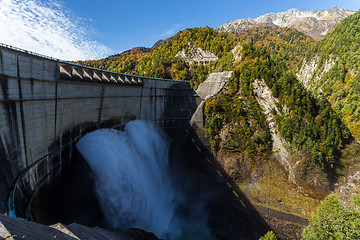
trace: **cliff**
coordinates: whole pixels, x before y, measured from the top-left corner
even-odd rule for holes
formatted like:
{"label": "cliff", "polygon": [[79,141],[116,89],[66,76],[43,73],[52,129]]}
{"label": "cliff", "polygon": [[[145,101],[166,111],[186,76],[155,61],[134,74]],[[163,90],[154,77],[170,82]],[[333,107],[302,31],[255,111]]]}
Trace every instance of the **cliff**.
{"label": "cliff", "polygon": [[285,27],[292,27],[312,37],[317,40],[323,39],[327,34],[331,32],[335,25],[339,23],[343,19],[355,13],[355,12],[341,8],[335,7],[329,10],[313,11],[301,11],[297,9],[289,9],[288,11],[276,13],[269,13],[258,17],[254,19],[240,19],[226,23],[217,27],[216,30],[220,32],[238,33],[259,26],[272,26],[272,25],[284,28]]}

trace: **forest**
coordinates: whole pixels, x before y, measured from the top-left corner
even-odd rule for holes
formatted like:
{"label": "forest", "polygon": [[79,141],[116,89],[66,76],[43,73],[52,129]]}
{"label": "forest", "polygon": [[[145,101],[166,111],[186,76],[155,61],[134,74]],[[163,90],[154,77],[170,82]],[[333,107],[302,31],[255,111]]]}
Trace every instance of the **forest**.
{"label": "forest", "polygon": [[[280,134],[288,144],[289,151],[301,153],[309,164],[313,164],[330,178],[340,176],[342,150],[355,139],[360,138],[360,64],[360,51],[358,45],[360,41],[360,12],[342,21],[324,40],[318,42],[295,29],[271,27],[259,27],[237,34],[219,33],[210,27],[187,29],[166,40],[159,46],[151,48],[136,48],[101,60],[81,61],[76,63],[103,69],[142,76],[181,80],[188,80],[195,90],[212,72],[233,71],[233,76],[220,94],[206,101],[204,109],[204,128],[214,154],[221,150],[230,153],[245,152],[251,156],[261,156],[268,159],[272,154],[272,138],[266,117],[255,97],[253,90],[254,80],[262,79],[271,90],[273,96],[278,100],[277,107],[281,112],[273,111]],[[359,227],[359,198],[354,197],[355,207],[344,206],[335,195],[329,195],[319,207],[317,214],[311,219],[310,224],[302,236],[303,239],[342,239],[346,236],[355,239],[360,236],[352,227],[345,227],[347,223]],[[306,89],[296,77],[296,73],[305,61],[309,61],[315,57],[319,59],[317,73],[321,72],[326,62],[336,58],[334,66],[314,85],[314,89]],[[183,59],[175,56],[181,49],[186,51],[195,46],[217,55],[218,60],[207,64],[188,63]],[[261,239],[276,239],[274,233],[270,232]],[[321,94],[316,94],[315,89],[321,89]],[[239,51],[232,51],[240,46]]]}
{"label": "forest", "polygon": [[323,93],[322,95],[329,100],[333,108],[340,114],[342,119],[346,124],[355,138],[359,139],[360,135],[360,71],[360,50],[359,46],[360,38],[360,16],[359,12],[343,20],[340,24],[336,25],[334,29],[324,40],[313,46],[306,56],[306,60],[308,61],[316,56],[320,59],[317,69],[318,75],[323,71],[324,65],[328,62],[333,62],[334,66],[325,74],[322,77],[320,81],[314,82],[314,88]]}
{"label": "forest", "polygon": [[[278,109],[286,106],[289,110],[289,115],[276,116],[277,121],[281,135],[298,150],[307,154],[317,165],[330,171],[338,164],[337,159],[343,146],[350,140],[351,136],[349,131],[332,108],[330,104],[325,98],[317,99],[301,85],[294,74],[287,70],[287,66],[281,62],[277,62],[264,48],[256,47],[252,42],[243,44],[242,59],[241,63],[237,65],[235,77],[231,79],[228,93],[221,95],[216,99],[207,102],[205,110],[206,122],[206,128],[214,148],[217,149],[219,142],[219,133],[223,125],[233,121],[239,123],[233,128],[231,143],[225,143],[225,148],[234,151],[242,151],[246,149],[253,151],[255,147],[267,151],[271,150],[271,139],[265,118],[252,92],[252,82],[256,79],[264,79],[275,97],[279,99]],[[250,105],[246,109],[243,102],[237,96],[240,89]],[[257,124],[245,125],[241,124],[249,123],[246,117],[253,119]]]}

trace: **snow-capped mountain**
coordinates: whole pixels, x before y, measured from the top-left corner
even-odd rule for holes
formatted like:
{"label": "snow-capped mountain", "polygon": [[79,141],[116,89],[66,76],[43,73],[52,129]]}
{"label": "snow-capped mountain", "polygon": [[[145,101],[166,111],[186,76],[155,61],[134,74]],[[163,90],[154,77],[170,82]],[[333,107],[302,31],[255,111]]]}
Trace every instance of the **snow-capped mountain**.
{"label": "snow-capped mountain", "polygon": [[252,27],[264,26],[265,23],[268,26],[274,25],[280,27],[293,27],[302,32],[318,40],[320,40],[324,38],[326,34],[332,30],[336,24],[340,23],[341,20],[355,13],[356,12],[341,8],[335,7],[329,10],[313,11],[301,11],[297,9],[289,9],[288,11],[276,13],[269,13],[253,19],[240,19],[226,23],[217,27],[216,30],[220,32],[229,32],[236,33],[248,30]]}

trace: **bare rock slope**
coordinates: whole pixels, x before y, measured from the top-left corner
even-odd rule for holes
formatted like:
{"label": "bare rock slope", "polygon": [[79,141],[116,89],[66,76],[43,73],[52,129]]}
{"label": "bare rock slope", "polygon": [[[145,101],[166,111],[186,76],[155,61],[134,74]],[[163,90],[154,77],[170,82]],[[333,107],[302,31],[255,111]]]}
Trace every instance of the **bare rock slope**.
{"label": "bare rock slope", "polygon": [[335,25],[339,23],[343,19],[355,13],[356,12],[341,8],[335,7],[329,10],[311,11],[301,11],[297,9],[289,9],[288,11],[276,13],[269,13],[258,17],[254,19],[240,19],[226,23],[217,27],[216,30],[220,32],[224,32],[237,33],[242,32],[254,27],[263,26],[293,27],[317,40],[323,39],[327,33],[331,32]]}
{"label": "bare rock slope", "polygon": [[178,57],[183,59],[189,64],[195,63],[199,63],[206,64],[218,60],[218,57],[213,53],[209,51],[205,51],[203,50],[199,47],[195,45],[191,47],[189,45],[188,49],[183,49],[177,53],[175,57]]}
{"label": "bare rock slope", "polygon": [[[272,151],[273,151],[275,157],[288,173],[289,175],[289,180],[294,183],[296,183],[295,176],[294,168],[289,160],[289,154],[286,148],[286,143],[284,139],[280,135],[276,122],[275,117],[272,112],[273,108],[277,113],[277,114],[282,115],[282,114],[278,109],[276,104],[278,101],[272,94],[271,90],[266,84],[263,80],[256,79],[253,84],[255,96],[258,102],[264,113],[269,124],[270,132],[272,136],[273,143],[273,147]],[[283,109],[287,109],[286,107]]]}

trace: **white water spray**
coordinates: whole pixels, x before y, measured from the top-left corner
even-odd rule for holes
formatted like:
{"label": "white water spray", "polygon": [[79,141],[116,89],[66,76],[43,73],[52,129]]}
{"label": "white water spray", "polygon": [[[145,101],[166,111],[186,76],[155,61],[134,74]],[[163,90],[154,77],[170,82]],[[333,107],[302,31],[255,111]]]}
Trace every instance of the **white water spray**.
{"label": "white water spray", "polygon": [[95,175],[96,191],[108,225],[114,229],[124,229],[136,227],[153,232],[160,238],[169,237],[177,231],[174,223],[175,197],[175,193],[172,188],[168,172],[168,144],[160,132],[152,123],[137,120],[127,124],[124,132],[119,131],[112,129],[103,129],[92,132],[84,136],[77,144],[77,148],[89,164]]}

